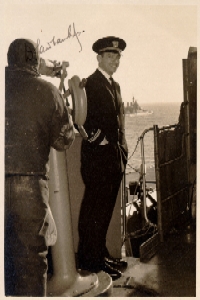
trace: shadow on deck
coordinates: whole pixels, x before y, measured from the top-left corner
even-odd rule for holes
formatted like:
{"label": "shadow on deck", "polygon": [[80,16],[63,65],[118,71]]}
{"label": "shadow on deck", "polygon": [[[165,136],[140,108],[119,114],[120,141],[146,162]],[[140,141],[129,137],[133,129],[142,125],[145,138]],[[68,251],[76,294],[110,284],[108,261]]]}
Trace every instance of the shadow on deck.
{"label": "shadow on deck", "polygon": [[194,220],[189,224],[183,225],[182,228],[174,229],[163,243],[161,243],[157,252],[150,260],[141,262],[139,258],[129,257],[123,257],[128,263],[128,267],[121,278],[113,282],[113,288],[111,297],[191,297],[196,297],[196,225]]}

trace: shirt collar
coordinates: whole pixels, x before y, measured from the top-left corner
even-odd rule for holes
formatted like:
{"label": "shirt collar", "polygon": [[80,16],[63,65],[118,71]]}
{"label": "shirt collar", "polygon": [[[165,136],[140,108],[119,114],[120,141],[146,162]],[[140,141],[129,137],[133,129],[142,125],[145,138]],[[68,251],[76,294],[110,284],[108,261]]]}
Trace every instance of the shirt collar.
{"label": "shirt collar", "polygon": [[112,76],[108,74],[103,70],[99,67],[98,68],[98,69],[106,78],[110,83],[110,77],[112,77]]}

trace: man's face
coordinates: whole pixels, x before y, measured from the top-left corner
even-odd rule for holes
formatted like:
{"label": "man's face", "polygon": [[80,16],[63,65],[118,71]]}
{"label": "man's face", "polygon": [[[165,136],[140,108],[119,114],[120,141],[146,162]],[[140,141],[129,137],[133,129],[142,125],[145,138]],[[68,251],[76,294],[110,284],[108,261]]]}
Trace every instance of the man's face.
{"label": "man's face", "polygon": [[118,68],[121,55],[119,53],[113,52],[105,52],[100,55],[97,56],[98,61],[99,63],[99,67],[103,69],[107,74],[112,75],[115,71],[116,73],[117,68]]}

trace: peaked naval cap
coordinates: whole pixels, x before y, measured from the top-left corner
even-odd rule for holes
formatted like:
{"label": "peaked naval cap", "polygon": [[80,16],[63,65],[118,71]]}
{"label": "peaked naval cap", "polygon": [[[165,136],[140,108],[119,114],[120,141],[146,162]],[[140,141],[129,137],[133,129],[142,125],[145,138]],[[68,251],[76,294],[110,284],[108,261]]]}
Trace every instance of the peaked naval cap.
{"label": "peaked naval cap", "polygon": [[111,36],[107,37],[106,37],[99,39],[93,44],[92,49],[95,52],[99,54],[99,53],[109,51],[119,52],[119,53],[124,50],[126,46],[126,42],[124,40],[117,37]]}

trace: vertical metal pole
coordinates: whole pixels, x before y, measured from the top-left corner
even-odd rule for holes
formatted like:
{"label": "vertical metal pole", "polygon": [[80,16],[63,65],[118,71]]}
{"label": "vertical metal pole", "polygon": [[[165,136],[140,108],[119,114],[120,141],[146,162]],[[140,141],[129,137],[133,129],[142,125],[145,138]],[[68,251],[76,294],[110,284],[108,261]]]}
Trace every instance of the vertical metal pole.
{"label": "vertical metal pole", "polygon": [[[183,86],[184,98],[184,102],[186,106],[185,113],[184,118],[185,116],[185,127],[186,139],[185,137],[186,145],[186,155],[187,167],[188,183],[191,184],[191,176],[190,172],[191,160],[190,141],[190,122],[189,105],[190,107],[189,100],[189,94],[188,89],[190,84],[189,83],[189,72],[188,67],[189,69],[188,63],[189,65],[189,60],[187,59],[183,59]],[[189,192],[189,199],[191,199],[192,191],[192,189],[190,185]]]}
{"label": "vertical metal pole", "polygon": [[[57,153],[53,148],[50,155],[50,182],[49,186],[50,194],[50,204],[57,228],[58,235],[56,244],[52,248],[53,267],[54,273],[53,280],[50,281],[48,287],[48,292],[54,292],[58,287],[64,285],[67,289],[74,282],[76,277],[75,258],[73,244],[71,221],[70,207],[69,198],[68,183],[66,178],[65,163],[65,152],[61,152]],[[61,282],[64,280],[66,283]]]}
{"label": "vertical metal pole", "polygon": [[141,139],[141,148],[142,164],[142,174],[143,184],[142,182],[143,188],[143,213],[144,221],[149,222],[148,217],[147,219],[146,204],[146,180],[145,175],[146,171],[145,168],[145,164],[144,147],[144,134]]}
{"label": "vertical metal pole", "polygon": [[160,185],[160,172],[159,163],[158,146],[158,132],[159,134],[158,126],[156,125],[154,125],[154,144],[155,162],[155,168],[156,182],[157,200],[157,208],[158,226],[158,230],[160,237],[160,241],[163,242],[163,236],[162,219],[162,209]]}
{"label": "vertical metal pole", "polygon": [[185,126],[185,131],[187,135],[186,144],[187,142],[187,146],[188,162],[190,159],[190,138],[189,131],[190,133],[189,122],[190,124],[189,115],[189,96],[188,92],[189,82],[188,65],[188,60],[184,59],[183,62],[183,77],[184,95],[184,101],[186,108],[185,112],[185,116],[184,116],[186,121]]}
{"label": "vertical metal pole", "polygon": [[126,192],[126,176],[124,171],[124,173],[122,183],[122,208],[123,220],[123,224],[122,239],[122,243],[124,242],[126,235],[126,196],[125,198]]}
{"label": "vertical metal pole", "polygon": [[[126,168],[124,171],[122,185],[122,206],[123,222],[123,229],[122,236],[123,234],[122,241],[122,246],[124,242],[125,241],[127,232],[126,231],[126,225],[127,227],[126,222],[127,222],[126,217]],[[124,102],[122,103],[123,115],[123,126],[125,129],[125,117],[124,106]]]}
{"label": "vertical metal pole", "polygon": [[52,248],[53,274],[52,278],[48,281],[47,290],[47,296],[59,296],[63,295],[68,296],[75,296],[81,293],[83,293],[93,288],[97,284],[98,278],[96,274],[92,274],[87,276],[82,277],[77,273],[76,269],[74,249],[72,230],[72,226],[69,191],[66,160],[66,152],[58,152],[51,148],[50,159],[50,174],[49,172],[50,179],[49,183],[50,201],[50,206],[53,214],[57,229],[57,239],[56,243]]}

